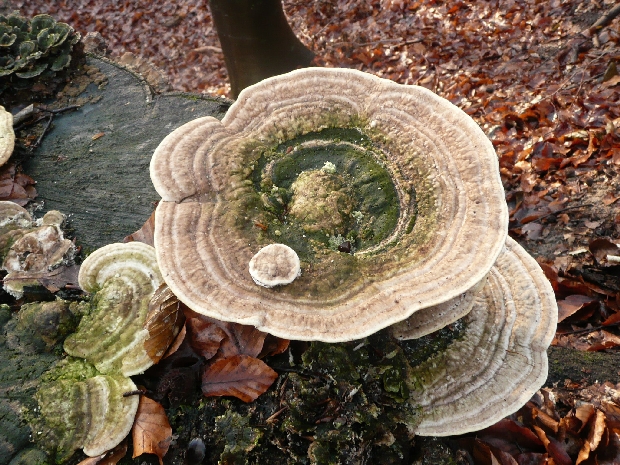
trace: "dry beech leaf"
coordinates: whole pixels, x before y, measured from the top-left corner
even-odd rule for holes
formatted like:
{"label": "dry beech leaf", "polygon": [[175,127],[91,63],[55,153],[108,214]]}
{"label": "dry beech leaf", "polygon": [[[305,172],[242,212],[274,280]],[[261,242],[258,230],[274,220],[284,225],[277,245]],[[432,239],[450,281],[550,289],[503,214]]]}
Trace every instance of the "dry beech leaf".
{"label": "dry beech leaf", "polygon": [[176,352],[179,348],[185,339],[187,330],[186,329],[186,325],[184,324],[181,329],[179,333],[174,340],[162,358],[166,358],[170,356]]}
{"label": "dry beech leaf", "polygon": [[128,446],[127,445],[127,441],[125,440],[120,444],[110,451],[105,452],[105,453],[95,457],[90,457],[78,463],[78,465],[116,465],[126,454]]}
{"label": "dry beech leaf", "polygon": [[599,410],[596,410],[595,418],[590,428],[587,440],[584,443],[578,455],[575,465],[579,465],[590,457],[590,453],[596,450],[600,442],[606,427],[605,422],[605,416],[603,412]]}
{"label": "dry beech leaf", "polygon": [[22,173],[17,171],[15,163],[6,164],[0,168],[0,200],[10,200],[21,206],[26,205],[30,200],[34,199],[37,195],[36,189],[34,188],[35,182],[32,178]]}
{"label": "dry beech leaf", "polygon": [[192,318],[187,318],[186,326],[189,333],[189,341],[192,348],[199,354],[209,360],[217,354],[223,340],[227,337],[225,331],[215,323],[201,318]]}
{"label": "dry beech leaf", "polygon": [[602,329],[599,333],[600,337],[600,340],[588,347],[587,351],[596,351],[608,349],[620,346],[620,337]]}
{"label": "dry beech leaf", "polygon": [[277,355],[282,353],[286,351],[289,347],[290,341],[286,339],[282,339],[272,335],[268,334],[267,335],[264,341],[263,347],[260,353],[257,357],[261,359],[265,357]]}
{"label": "dry beech leaf", "polygon": [[564,320],[572,315],[585,306],[597,301],[597,299],[592,297],[581,295],[569,295],[564,299],[558,301],[558,324]]}
{"label": "dry beech leaf", "polygon": [[599,262],[605,259],[609,255],[618,255],[620,252],[620,247],[608,240],[603,238],[592,240],[589,245],[589,249],[592,254]]}
{"label": "dry beech leaf", "polygon": [[204,370],[202,381],[202,391],[205,396],[234,396],[245,402],[251,402],[266,391],[277,378],[277,373],[262,361],[247,355],[236,355],[231,357],[218,360]]}
{"label": "dry beech leaf", "polygon": [[145,396],[141,396],[132,431],[133,445],[133,454],[132,459],[145,453],[154,454],[158,456],[160,465],[163,465],[163,457],[167,453],[172,437],[172,429],[167,418],[164,408],[157,402]]}
{"label": "dry beech leaf", "polygon": [[155,210],[140,229],[129,235],[124,238],[122,242],[130,242],[134,241],[138,242],[142,242],[152,246],[154,245],[154,236],[155,214]]}
{"label": "dry beech leaf", "polygon": [[190,339],[192,347],[208,359],[214,357],[219,348],[218,358],[225,358],[240,354],[256,357],[260,354],[267,334],[258,330],[254,326],[225,322],[199,314],[186,308],[185,313],[189,320]]}
{"label": "dry beech leaf", "polygon": [[149,337],[144,343],[144,348],[151,359],[154,363],[158,363],[164,355],[179,333],[184,324],[185,318],[182,305],[166,284],[162,284],[155,292],[149,304],[149,310],[143,327],[149,331]]}

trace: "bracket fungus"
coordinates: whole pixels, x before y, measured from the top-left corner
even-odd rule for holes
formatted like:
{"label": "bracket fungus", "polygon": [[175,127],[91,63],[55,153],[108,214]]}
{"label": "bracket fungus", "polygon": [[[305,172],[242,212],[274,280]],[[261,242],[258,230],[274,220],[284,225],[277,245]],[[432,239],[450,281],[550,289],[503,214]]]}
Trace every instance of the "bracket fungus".
{"label": "bracket fungus", "polygon": [[410,374],[410,399],[420,407],[422,420],[416,431],[420,436],[446,436],[479,430],[491,425],[520,408],[546,380],[548,367],[546,351],[555,333],[557,321],[557,308],[554,293],[549,282],[535,260],[511,238],[507,238],[506,245],[485,280],[482,289],[475,295],[471,310],[464,319],[466,327],[463,334],[447,348],[414,368]]}
{"label": "bracket fungus", "polygon": [[[397,339],[421,338],[460,319],[464,333],[435,353],[412,361],[399,388],[408,393],[408,406],[415,409],[416,435],[450,435],[480,429],[517,410],[543,383],[547,372],[546,351],[555,328],[557,310],[552,289],[535,261],[507,235],[507,211],[495,150],[479,127],[461,110],[426,89],[396,84],[355,70],[309,68],[270,78],[244,90],[221,122],[209,117],[191,121],[169,134],[157,148],[151,162],[151,178],[162,199],[156,211],[154,244],[163,278],[179,299],[194,311],[219,319],[247,324],[282,338],[340,343],[366,337],[384,328]],[[292,280],[280,287],[256,278],[257,251],[286,245],[299,259],[300,274],[287,267]],[[279,275],[281,271],[265,266],[268,275]]]}
{"label": "bracket fungus", "polygon": [[5,110],[4,106],[0,106],[0,166],[5,164],[13,153],[15,142],[15,137],[13,127],[13,117],[11,113]]}
{"label": "bracket fungus", "polygon": [[[221,320],[253,325],[263,331],[288,339],[336,342],[361,338],[402,320],[420,310],[454,298],[471,288],[487,274],[503,247],[507,233],[507,211],[494,148],[479,127],[460,109],[422,87],[401,85],[354,70],[309,68],[270,78],[244,90],[221,122],[208,116],[188,123],[169,134],[156,149],[151,162],[151,178],[162,199],[156,210],[155,247],[163,278],[179,299],[193,310]],[[246,269],[256,251],[273,242],[288,245],[299,255],[302,275],[288,285],[269,288],[256,285]]]}
{"label": "bracket fungus", "polygon": [[35,221],[25,209],[12,202],[2,201],[0,205],[0,256],[3,260],[2,269],[9,272],[3,281],[4,289],[16,298],[21,298],[25,286],[39,284],[38,278],[45,276],[48,272],[64,263],[72,260],[75,250],[72,241],[65,239],[61,227],[64,220],[64,215],[57,211],[51,211],[45,214],[41,220]]}
{"label": "bracket fungus", "polygon": [[82,448],[88,456],[100,455],[118,445],[130,431],[138,406],[139,396],[122,396],[126,392],[136,390],[136,386],[129,377],[143,372],[155,362],[149,350],[149,339],[160,337],[161,325],[155,325],[157,334],[152,336],[148,328],[149,304],[156,291],[163,282],[157,266],[154,248],[138,241],[122,244],[111,244],[95,251],[83,261],[78,278],[81,288],[92,293],[91,302],[82,304],[84,314],[75,332],[64,340],[64,351],[71,356],[48,371],[36,396],[41,411],[34,428],[42,432],[42,444],[52,450],[59,460],[67,459],[76,449]]}
{"label": "bracket fungus", "polygon": [[82,318],[77,330],[65,340],[64,349],[69,355],[86,359],[102,373],[121,373],[125,376],[139,374],[152,365],[153,361],[143,345],[149,337],[149,331],[143,327],[147,317],[150,300],[163,281],[158,270],[154,248],[138,241],[124,244],[116,243],[100,248],[87,257],[81,266],[78,280],[81,288],[88,292],[94,293],[91,303],[91,311]]}

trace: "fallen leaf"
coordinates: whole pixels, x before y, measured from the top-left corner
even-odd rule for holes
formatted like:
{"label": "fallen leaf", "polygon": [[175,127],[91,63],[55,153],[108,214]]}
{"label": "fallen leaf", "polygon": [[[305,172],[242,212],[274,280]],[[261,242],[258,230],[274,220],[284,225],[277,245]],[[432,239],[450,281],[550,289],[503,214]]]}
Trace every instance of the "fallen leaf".
{"label": "fallen leaf", "polygon": [[78,287],[78,277],[80,266],[78,265],[72,265],[70,266],[61,266],[52,270],[37,278],[40,284],[46,288],[51,292],[54,293],[70,285]]}
{"label": "fallen leaf", "polygon": [[99,133],[98,133],[92,136],[91,138],[93,141],[98,139],[104,136],[106,134],[102,132],[101,132]]}
{"label": "fallen leaf", "polygon": [[590,453],[596,450],[600,442],[606,427],[605,422],[605,417],[604,413],[597,409],[594,420],[590,428],[587,440],[584,443],[578,455],[575,465],[579,465],[590,457]]}
{"label": "fallen leaf", "polygon": [[620,254],[620,248],[614,243],[604,238],[597,238],[589,243],[589,249],[592,254],[596,259],[599,262],[603,261],[609,255],[616,255]]}
{"label": "fallen leaf", "polygon": [[9,200],[14,202],[21,206],[26,205],[29,201],[34,199],[37,195],[36,189],[34,188],[35,182],[32,178],[20,172],[14,163],[10,163],[0,167],[0,200]]}
{"label": "fallen leaf", "polygon": [[189,333],[189,342],[193,349],[199,354],[209,360],[217,354],[222,342],[227,336],[225,331],[219,326],[212,322],[202,318],[188,318],[186,324],[187,329]]}
{"label": "fallen leaf", "polygon": [[564,320],[574,314],[585,306],[598,300],[595,298],[583,295],[570,295],[564,299],[557,302],[558,306],[558,324]]}
{"label": "fallen leaf", "polygon": [[246,355],[237,355],[218,360],[206,368],[202,377],[202,391],[205,396],[234,396],[245,402],[253,401],[268,389],[278,376],[276,372],[259,359]]}
{"label": "fallen leaf", "polygon": [[273,335],[267,334],[264,342],[263,347],[260,353],[257,357],[261,359],[265,357],[272,356],[280,354],[284,352],[288,349],[290,342],[289,340],[279,338]]}
{"label": "fallen leaf", "polygon": [[159,403],[145,396],[141,396],[132,431],[133,445],[133,458],[137,457],[145,453],[154,454],[158,456],[160,465],[163,465],[163,458],[167,452],[172,438],[172,429],[170,425],[164,409]]}
{"label": "fallen leaf", "polygon": [[125,237],[123,240],[125,243],[134,241],[141,242],[145,243],[149,245],[154,246],[154,236],[155,214],[155,210],[153,212],[141,228],[133,233]]}
{"label": "fallen leaf", "polygon": [[155,292],[149,303],[149,310],[143,327],[149,332],[149,336],[144,343],[144,347],[148,355],[154,363],[158,363],[160,359],[164,356],[184,325],[185,319],[182,304],[164,282]]}

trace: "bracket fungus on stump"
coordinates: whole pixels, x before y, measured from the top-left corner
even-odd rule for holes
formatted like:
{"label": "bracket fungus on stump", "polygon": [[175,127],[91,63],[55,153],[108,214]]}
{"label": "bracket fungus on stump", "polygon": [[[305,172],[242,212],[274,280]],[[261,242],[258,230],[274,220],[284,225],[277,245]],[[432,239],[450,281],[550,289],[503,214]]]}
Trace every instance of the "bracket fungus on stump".
{"label": "bracket fungus on stump", "polygon": [[[65,339],[64,351],[71,356],[48,371],[36,396],[40,409],[40,415],[33,429],[45,433],[39,436],[44,446],[52,451],[60,461],[65,460],[78,448],[82,448],[88,456],[96,456],[110,450],[120,443],[130,431],[138,406],[139,396],[123,396],[124,392],[136,390],[136,386],[129,377],[143,372],[158,360],[149,348],[151,339],[161,337],[162,327],[156,325],[155,335],[148,329],[154,325],[148,321],[150,300],[163,282],[158,268],[153,247],[138,241],[124,244],[111,244],[95,251],[83,261],[78,278],[80,286],[86,291],[92,293],[91,301],[82,305],[87,307],[76,331]],[[178,334],[178,326],[173,335]]]}
{"label": "bracket fungus on stump", "polygon": [[[156,210],[155,247],[163,278],[179,299],[193,310],[218,319],[256,326],[260,330],[288,339],[339,342],[363,338],[389,326],[391,335],[403,339],[421,337],[460,319],[465,327],[462,336],[406,372],[410,403],[419,413],[417,435],[449,435],[483,428],[519,408],[541,385],[547,373],[546,353],[555,325],[557,311],[552,290],[535,261],[507,236],[507,211],[495,151],[481,129],[461,110],[426,89],[396,84],[355,70],[309,68],[270,78],[244,90],[222,121],[204,117],[181,126],[162,141],[151,160],[151,178],[162,199]],[[294,250],[300,261],[300,275],[289,283],[268,288],[256,282],[247,267],[256,253],[269,244],[282,244]]]}
{"label": "bracket fungus on stump", "polygon": [[[155,247],[163,278],[179,299],[194,310],[215,318],[249,325],[283,338],[335,342],[361,338],[404,319],[416,311],[452,299],[478,283],[490,269],[501,250],[507,234],[507,212],[495,152],[483,132],[463,111],[422,87],[404,86],[353,70],[309,68],[277,76],[243,90],[221,122],[208,116],[185,124],[166,137],[155,151],[151,164],[151,178],[162,199],[156,212]],[[268,289],[255,284],[247,270],[251,258],[263,245],[285,243],[299,255],[302,275],[289,285]],[[354,253],[342,253],[336,247],[348,240]]]}

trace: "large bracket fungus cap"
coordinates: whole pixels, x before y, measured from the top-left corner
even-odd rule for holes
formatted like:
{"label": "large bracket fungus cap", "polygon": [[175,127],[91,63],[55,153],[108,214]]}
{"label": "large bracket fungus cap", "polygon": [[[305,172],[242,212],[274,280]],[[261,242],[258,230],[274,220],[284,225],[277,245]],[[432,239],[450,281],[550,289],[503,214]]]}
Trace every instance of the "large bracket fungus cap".
{"label": "large bracket fungus cap", "polygon": [[473,308],[464,319],[466,325],[465,334],[446,349],[414,368],[410,375],[411,401],[421,408],[422,420],[415,434],[426,436],[443,436],[461,434],[485,428],[518,410],[545,383],[548,368],[546,351],[555,333],[557,321],[557,306],[551,285],[535,260],[511,238],[507,238],[505,248],[490,272],[482,289],[475,297]]}
{"label": "large bracket fungus cap", "polygon": [[[505,242],[508,218],[496,155],[489,140],[471,118],[455,106],[422,87],[400,85],[356,70],[310,68],[267,79],[244,90],[221,122],[208,116],[188,123],[169,134],[157,148],[151,162],[151,178],[162,199],[156,210],[155,246],[162,275],[174,294],[193,310],[218,319],[252,325],[277,336],[301,340],[345,341],[364,337],[412,315],[416,311],[455,298],[482,280],[497,258]],[[289,245],[300,258],[302,275],[290,284],[269,289],[255,285],[246,267],[257,250],[273,242]]]}

